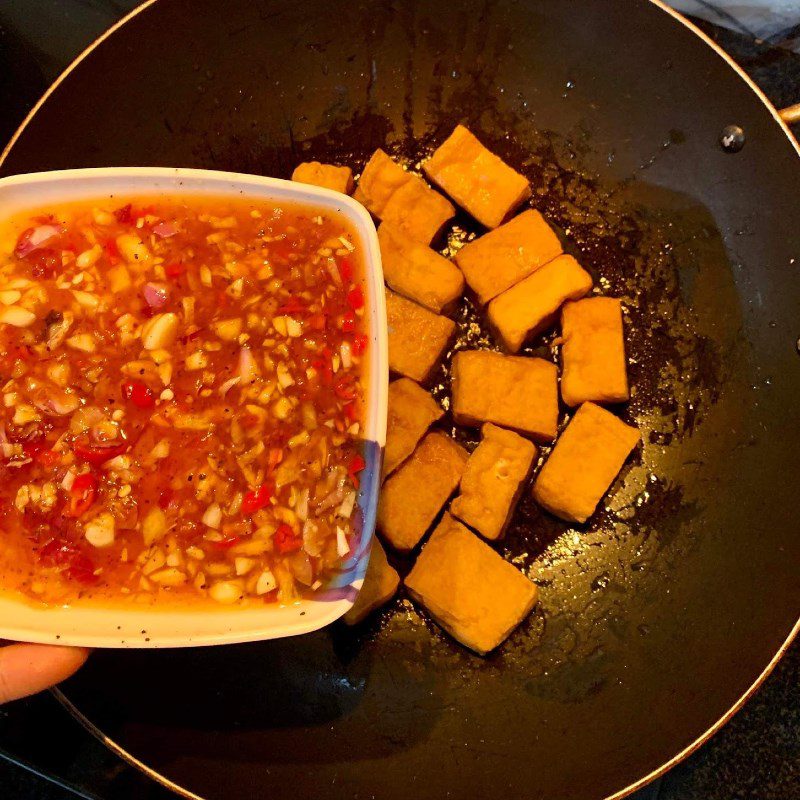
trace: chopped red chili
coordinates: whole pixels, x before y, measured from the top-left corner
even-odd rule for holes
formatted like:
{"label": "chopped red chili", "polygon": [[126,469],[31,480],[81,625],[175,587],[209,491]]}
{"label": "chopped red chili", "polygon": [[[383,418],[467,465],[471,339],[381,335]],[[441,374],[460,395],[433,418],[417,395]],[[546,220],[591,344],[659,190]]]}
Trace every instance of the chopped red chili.
{"label": "chopped red chili", "polygon": [[94,504],[98,484],[97,479],[90,473],[83,473],[75,478],[70,491],[69,507],[66,513],[71,517],[79,517],[88,510]]}
{"label": "chopped red chili", "polygon": [[174,491],[168,487],[160,492],[158,502],[159,507],[163,510],[167,509],[174,496]]}
{"label": "chopped red chili", "polygon": [[122,393],[124,398],[139,408],[144,409],[149,409],[155,407],[155,396],[151,389],[142,381],[129,381],[122,383]]}
{"label": "chopped red chili", "polygon": [[132,208],[132,204],[129,203],[117,209],[113,213],[118,223],[123,224],[129,223],[133,221]]}
{"label": "chopped red chili", "polygon": [[323,313],[319,313],[308,318],[307,323],[308,327],[312,330],[321,331],[325,329],[327,322],[327,316]]}
{"label": "chopped red chili", "polygon": [[279,553],[283,554],[299,550],[303,544],[303,540],[301,536],[296,535],[291,527],[287,524],[281,523],[276,531],[274,535],[274,547]]}
{"label": "chopped red chili", "polygon": [[361,309],[364,305],[364,297],[362,287],[357,286],[348,292],[347,299],[348,303],[353,310]]}
{"label": "chopped red chili", "polygon": [[339,261],[339,271],[342,278],[348,285],[352,280],[354,273],[352,259],[346,256]]}
{"label": "chopped red chili", "polygon": [[251,490],[245,493],[242,502],[242,513],[249,515],[269,504],[272,493],[270,487],[266,485],[262,485],[253,490]]}
{"label": "chopped red chili", "polygon": [[93,465],[98,466],[115,457],[122,454],[127,450],[128,446],[127,442],[113,445],[93,445],[80,441],[76,441],[73,445],[73,451],[77,457]]}
{"label": "chopped red chili", "polygon": [[366,351],[368,343],[368,338],[366,334],[358,333],[354,335],[352,346],[352,352],[356,355],[362,355]]}
{"label": "chopped red chili", "polygon": [[346,333],[353,332],[355,329],[355,316],[353,311],[346,311],[342,316],[341,326],[341,330]]}
{"label": "chopped red chili", "polygon": [[178,262],[171,262],[164,267],[166,276],[172,279],[177,279],[182,275],[184,271],[184,267],[182,263]]}
{"label": "chopped red chili", "polygon": [[356,454],[351,458],[348,470],[350,474],[354,474],[359,472],[366,468],[366,461],[360,454]]}
{"label": "chopped red chili", "polygon": [[334,391],[337,397],[350,401],[356,396],[357,388],[355,384],[346,378],[342,378],[334,385]]}
{"label": "chopped red chili", "polygon": [[92,584],[98,582],[98,577],[95,573],[95,565],[89,557],[79,551],[75,545],[55,539],[51,539],[38,551],[39,559],[44,565],[62,568],[68,578],[83,584]]}
{"label": "chopped red chili", "polygon": [[289,300],[278,308],[278,313],[283,314],[299,314],[307,311],[307,306],[298,298],[291,296]]}
{"label": "chopped red chili", "polygon": [[116,242],[113,238],[109,238],[102,245],[105,255],[111,265],[116,265],[120,259],[120,254]]}
{"label": "chopped red chili", "polygon": [[225,550],[229,549],[237,544],[241,541],[241,537],[236,535],[233,535],[226,537],[219,541],[213,542],[214,546],[219,549]]}

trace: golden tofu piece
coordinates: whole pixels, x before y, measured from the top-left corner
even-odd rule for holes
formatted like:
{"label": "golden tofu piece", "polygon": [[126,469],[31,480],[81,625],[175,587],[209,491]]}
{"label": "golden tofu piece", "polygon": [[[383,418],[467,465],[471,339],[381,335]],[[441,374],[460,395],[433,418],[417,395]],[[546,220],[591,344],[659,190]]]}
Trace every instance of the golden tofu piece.
{"label": "golden tofu piece", "polygon": [[591,290],[593,282],[591,277],[571,255],[561,255],[544,265],[528,277],[491,300],[488,307],[488,318],[492,328],[507,350],[516,353],[526,341],[551,325],[560,307],[567,301],[581,298]]}
{"label": "golden tofu piece", "polygon": [[386,481],[381,492],[377,514],[377,526],[388,543],[401,552],[410,551],[418,544],[458,484],[469,454],[459,445],[442,433],[429,433],[409,459]]}
{"label": "golden tofu piece", "polygon": [[493,540],[500,538],[504,533],[537,453],[537,447],[526,439],[511,431],[487,423],[482,426],[482,440],[470,456],[461,479],[460,493],[450,504],[450,513],[488,539]]}
{"label": "golden tofu piece", "polygon": [[589,518],[619,472],[628,456],[640,440],[639,430],[624,423],[610,412],[592,403],[585,403],[578,410],[562,434],[533,484],[533,494],[538,503],[555,515],[570,521],[584,522]]}
{"label": "golden tofu piece", "polygon": [[551,442],[557,435],[558,405],[557,368],[553,363],[537,358],[510,356],[488,351],[459,351],[454,357],[452,363],[452,411],[455,421],[459,424],[475,426],[483,422],[490,422],[513,429],[538,441]]}
{"label": "golden tofu piece", "polygon": [[321,163],[317,161],[299,163],[292,174],[291,180],[330,189],[346,194],[351,194],[353,187],[352,170],[348,167],[342,167]]}
{"label": "golden tofu piece", "polygon": [[396,594],[400,581],[399,573],[388,563],[385,551],[377,538],[373,538],[367,571],[361,588],[352,607],[343,616],[343,621],[349,625],[354,625],[360,622],[369,614],[389,601]]}
{"label": "golden tofu piece", "polygon": [[556,235],[538,211],[530,209],[525,211],[505,224],[465,245],[455,256],[456,262],[463,272],[469,286],[475,293],[480,303],[485,304],[562,253],[561,243]]}
{"label": "golden tofu piece", "polygon": [[618,299],[606,297],[591,297],[572,303],[567,303],[562,310],[562,353],[563,373],[561,383],[562,398],[567,405],[576,406],[584,402],[614,403],[627,401],[629,396],[621,304]]}
{"label": "golden tofu piece", "polygon": [[409,378],[401,378],[390,383],[388,391],[388,413],[386,443],[382,468],[382,478],[394,471],[413,451],[432,423],[441,418],[444,412],[430,394]]}
{"label": "golden tofu piece", "polygon": [[427,246],[411,239],[401,230],[384,222],[377,228],[385,281],[393,290],[437,313],[452,306],[462,295],[464,288],[464,276],[456,265]]}
{"label": "golden tofu piece", "polygon": [[405,170],[382,150],[378,148],[364,168],[354,195],[374,216],[397,227],[413,240],[429,244],[455,213],[455,209],[449,201],[427,185],[421,177]]}
{"label": "golden tofu piece", "polygon": [[529,181],[490,151],[464,126],[458,125],[448,139],[438,148],[424,165],[423,169],[428,178],[438,186],[481,223],[489,228],[495,228],[526,199],[531,195]]}
{"label": "golden tofu piece", "polygon": [[455,332],[455,323],[446,317],[435,314],[429,310],[387,289],[386,293],[386,305],[388,329],[389,366],[392,371],[422,383],[426,381],[441,360]]}
{"label": "golden tofu piece", "polygon": [[537,602],[538,589],[530,580],[459,522],[446,513],[424,547],[413,568],[404,582],[412,598],[422,604],[437,622],[459,642],[480,654],[488,653],[504,641],[521,621],[526,618]]}

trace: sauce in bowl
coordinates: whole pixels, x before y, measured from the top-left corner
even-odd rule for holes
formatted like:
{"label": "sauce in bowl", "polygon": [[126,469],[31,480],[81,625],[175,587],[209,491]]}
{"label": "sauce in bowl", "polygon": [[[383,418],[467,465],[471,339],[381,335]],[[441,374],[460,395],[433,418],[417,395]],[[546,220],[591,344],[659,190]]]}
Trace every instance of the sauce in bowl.
{"label": "sauce in bowl", "polygon": [[253,200],[162,198],[66,204],[10,222],[0,260],[0,585],[48,603],[69,603],[84,597],[137,601],[288,602],[314,592],[349,554],[361,522],[356,490],[365,461],[360,448],[364,411],[362,360],[368,343],[364,322],[363,255],[349,222],[335,214]]}

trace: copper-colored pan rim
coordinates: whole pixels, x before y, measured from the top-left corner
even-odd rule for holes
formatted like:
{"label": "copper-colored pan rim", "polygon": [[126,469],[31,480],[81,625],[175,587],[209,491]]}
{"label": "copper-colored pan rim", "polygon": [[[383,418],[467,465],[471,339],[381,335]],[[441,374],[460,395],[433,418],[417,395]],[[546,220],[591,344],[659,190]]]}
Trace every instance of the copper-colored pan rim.
{"label": "copper-colored pan rim", "polygon": [[[659,777],[693,753],[714,735],[738,712],[769,676],[800,632],[800,617],[783,643],[768,664],[742,696],[710,727],[671,759],[625,788],[609,796],[604,800],[621,800]],[[800,146],[782,117],[763,92],[734,60],[701,30],[661,0],[648,0],[654,5],[680,23],[716,52],[749,87],[764,105],[785,134],[796,153],[800,157]],[[56,688],[53,693],[66,709],[93,735],[117,755],[152,779],[179,795],[192,800],[204,800],[201,796],[184,789],[142,762],[106,735]],[[30,122],[49,97],[74,69],[99,45],[130,20],[158,0],[145,0],[96,39],[73,60],[39,99],[17,129],[0,155],[1,167],[14,145]]]}
{"label": "copper-colored pan rim", "polygon": [[14,133],[0,154],[0,167],[4,163],[11,150],[29,123],[51,95],[68,76],[92,51],[121,27],[148,7],[158,0],[146,0],[114,24],[92,42],[73,60],[47,89],[31,109]]}

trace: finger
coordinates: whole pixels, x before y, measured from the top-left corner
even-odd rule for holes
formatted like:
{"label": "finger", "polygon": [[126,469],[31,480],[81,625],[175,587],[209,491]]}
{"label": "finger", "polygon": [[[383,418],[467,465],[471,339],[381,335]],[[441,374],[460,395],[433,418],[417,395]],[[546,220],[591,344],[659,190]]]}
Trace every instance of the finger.
{"label": "finger", "polygon": [[85,662],[89,651],[85,649],[50,645],[22,644],[13,644],[0,648],[0,704],[36,693],[56,684],[70,676]]}

